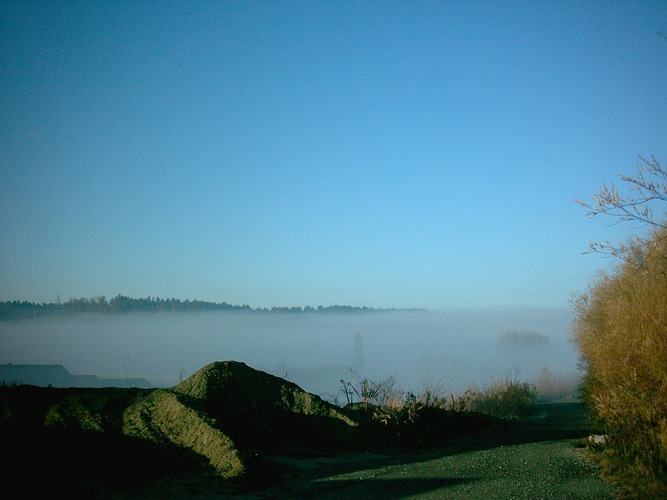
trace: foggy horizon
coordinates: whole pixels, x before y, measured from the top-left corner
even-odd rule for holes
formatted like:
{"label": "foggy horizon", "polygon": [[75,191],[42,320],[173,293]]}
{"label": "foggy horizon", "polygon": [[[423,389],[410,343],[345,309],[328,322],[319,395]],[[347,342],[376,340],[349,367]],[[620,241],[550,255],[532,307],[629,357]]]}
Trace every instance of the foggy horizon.
{"label": "foggy horizon", "polygon": [[[171,387],[213,361],[238,361],[296,383],[306,390],[322,396],[338,392],[341,379],[352,381],[354,374],[374,381],[394,375],[400,388],[417,391],[427,384],[439,384],[454,392],[461,392],[471,385],[489,383],[518,368],[520,379],[531,381],[544,366],[556,374],[569,374],[577,371],[577,354],[568,339],[572,312],[561,308],[527,308],[522,309],[432,312],[378,312],[371,314],[293,314],[247,311],[219,311],[186,313],[144,312],[110,315],[88,313],[0,323],[0,363],[25,364],[61,364],[72,374],[146,379],[157,387]],[[532,331],[549,338],[547,347],[510,352],[498,346],[498,339],[505,331]]]}

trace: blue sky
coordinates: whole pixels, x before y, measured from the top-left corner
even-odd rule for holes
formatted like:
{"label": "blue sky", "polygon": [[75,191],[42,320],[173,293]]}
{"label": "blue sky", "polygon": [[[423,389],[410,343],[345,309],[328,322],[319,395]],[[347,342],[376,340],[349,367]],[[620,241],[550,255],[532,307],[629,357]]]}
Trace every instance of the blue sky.
{"label": "blue sky", "polygon": [[667,160],[667,38],[667,2],[460,2],[221,2],[52,2],[4,1],[0,9],[0,300],[51,301],[90,296],[176,297],[264,307],[344,304],[383,307],[467,308],[568,307],[572,293],[583,290],[610,261],[597,255],[582,255],[589,241],[625,238],[633,231],[590,218],[574,199],[589,199],[603,183],[633,172],[640,155]]}

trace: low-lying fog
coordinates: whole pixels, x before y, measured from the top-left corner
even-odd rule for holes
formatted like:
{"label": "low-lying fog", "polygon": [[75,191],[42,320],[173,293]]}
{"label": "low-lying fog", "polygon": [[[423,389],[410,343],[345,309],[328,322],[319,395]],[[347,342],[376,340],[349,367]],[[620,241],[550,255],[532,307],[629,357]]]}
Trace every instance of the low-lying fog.
{"label": "low-lying fog", "polygon": [[[327,397],[338,392],[341,379],[354,380],[350,368],[362,377],[377,380],[393,375],[402,389],[419,391],[426,383],[443,385],[453,392],[465,390],[471,383],[484,384],[500,379],[518,366],[521,380],[531,381],[543,366],[547,366],[553,373],[565,375],[577,372],[577,355],[568,335],[573,313],[565,309],[528,310],[343,314],[304,313],[300,314],[231,312],[94,314],[0,323],[0,363],[27,364],[62,364],[71,374],[145,378],[158,387],[172,386],[212,361],[236,360],[295,382],[306,390]],[[530,347],[504,347],[498,343],[499,337],[508,330],[531,331],[547,337],[549,342]]]}

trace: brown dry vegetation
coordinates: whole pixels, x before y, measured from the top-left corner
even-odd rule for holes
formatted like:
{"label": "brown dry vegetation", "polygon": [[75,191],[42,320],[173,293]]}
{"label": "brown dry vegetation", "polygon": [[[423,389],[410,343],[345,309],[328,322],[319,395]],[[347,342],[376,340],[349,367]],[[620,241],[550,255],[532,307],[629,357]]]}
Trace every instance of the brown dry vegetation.
{"label": "brown dry vegetation", "polygon": [[613,273],[601,273],[588,292],[577,297],[575,304],[577,314],[573,330],[573,338],[581,353],[587,373],[584,395],[608,434],[607,445],[598,457],[608,473],[628,497],[667,495],[667,229],[662,228],[651,233],[651,237],[626,246],[621,263]]}

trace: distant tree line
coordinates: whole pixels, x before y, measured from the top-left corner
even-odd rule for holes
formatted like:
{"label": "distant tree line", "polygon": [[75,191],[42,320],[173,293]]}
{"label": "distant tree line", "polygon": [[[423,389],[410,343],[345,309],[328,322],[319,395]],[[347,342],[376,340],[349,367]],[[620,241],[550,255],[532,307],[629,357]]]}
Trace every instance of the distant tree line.
{"label": "distant tree line", "polygon": [[[377,309],[370,307],[338,305],[313,307],[309,306],[260,308],[252,308],[248,305],[234,305],[224,302],[218,303],[198,300],[164,299],[156,297],[138,298],[132,298],[120,294],[108,300],[103,296],[88,298],[72,298],[62,303],[38,303],[26,301],[0,301],[0,320],[6,321],[11,320],[35,318],[59,315],[67,315],[83,313],[100,313],[109,314],[139,312],[191,312],[214,311],[233,311],[287,313],[361,313],[397,311],[408,311],[404,309]],[[424,311],[420,309],[409,309],[413,311]]]}
{"label": "distant tree line", "polygon": [[59,313],[59,308],[58,304],[38,304],[33,302],[23,301],[5,301],[0,303],[0,319],[5,320],[8,320],[34,318],[56,315]]}
{"label": "distant tree line", "polygon": [[524,349],[529,349],[544,348],[549,346],[550,340],[548,336],[532,331],[519,331],[511,330],[503,333],[498,339],[497,343],[502,347],[509,350]]}

